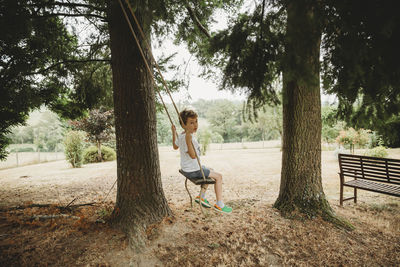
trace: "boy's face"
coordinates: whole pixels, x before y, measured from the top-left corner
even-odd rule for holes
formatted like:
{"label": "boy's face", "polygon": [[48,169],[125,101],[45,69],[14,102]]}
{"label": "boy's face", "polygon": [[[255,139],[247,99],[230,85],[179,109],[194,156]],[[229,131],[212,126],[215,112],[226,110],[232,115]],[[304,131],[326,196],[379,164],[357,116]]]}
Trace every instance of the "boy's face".
{"label": "boy's face", "polygon": [[187,120],[186,124],[184,128],[187,131],[185,132],[194,133],[197,131],[198,127],[198,121],[197,117],[189,117]]}

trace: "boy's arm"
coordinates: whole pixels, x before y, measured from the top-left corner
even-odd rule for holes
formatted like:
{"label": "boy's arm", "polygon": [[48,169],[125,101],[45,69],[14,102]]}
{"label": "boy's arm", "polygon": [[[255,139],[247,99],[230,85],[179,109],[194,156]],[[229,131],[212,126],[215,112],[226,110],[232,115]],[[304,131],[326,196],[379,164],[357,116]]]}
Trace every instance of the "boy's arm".
{"label": "boy's arm", "polygon": [[171,127],[173,138],[172,136],[173,149],[175,150],[179,149],[179,146],[176,145],[176,138],[177,134],[176,133],[176,129],[175,125],[172,125]]}
{"label": "boy's arm", "polygon": [[185,138],[188,149],[188,152],[187,152],[192,159],[195,159],[196,158],[196,154],[194,150],[194,148],[192,142],[192,135],[190,133],[186,133],[186,137]]}

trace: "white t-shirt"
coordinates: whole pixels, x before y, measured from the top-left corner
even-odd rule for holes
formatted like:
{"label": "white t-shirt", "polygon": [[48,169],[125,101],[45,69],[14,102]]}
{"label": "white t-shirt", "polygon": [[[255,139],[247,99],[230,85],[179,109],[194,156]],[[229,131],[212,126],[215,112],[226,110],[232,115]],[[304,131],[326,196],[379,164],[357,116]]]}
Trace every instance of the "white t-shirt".
{"label": "white t-shirt", "polygon": [[[194,159],[191,158],[188,152],[188,147],[186,143],[186,133],[181,133],[176,140],[175,143],[179,148],[180,152],[181,164],[181,169],[186,172],[191,172],[200,170],[200,168],[196,158]],[[198,158],[200,155],[200,147],[198,142],[195,136],[193,134],[192,137],[192,142],[195,148]]]}

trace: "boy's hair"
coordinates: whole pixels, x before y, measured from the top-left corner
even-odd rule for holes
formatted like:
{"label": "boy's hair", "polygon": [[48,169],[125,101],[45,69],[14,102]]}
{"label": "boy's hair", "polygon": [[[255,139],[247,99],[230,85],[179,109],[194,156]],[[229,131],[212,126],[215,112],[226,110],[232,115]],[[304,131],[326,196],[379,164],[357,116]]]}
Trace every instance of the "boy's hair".
{"label": "boy's hair", "polygon": [[[180,116],[184,124],[186,125],[188,118],[197,118],[198,116],[196,112],[192,110],[190,110],[184,109],[184,110],[180,112]],[[183,127],[181,120],[180,122],[181,126]]]}

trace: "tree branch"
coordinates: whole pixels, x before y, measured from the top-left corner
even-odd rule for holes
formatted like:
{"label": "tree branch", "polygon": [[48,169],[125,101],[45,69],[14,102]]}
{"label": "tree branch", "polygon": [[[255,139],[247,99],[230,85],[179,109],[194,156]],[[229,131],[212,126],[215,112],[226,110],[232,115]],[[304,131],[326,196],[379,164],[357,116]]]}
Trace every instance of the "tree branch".
{"label": "tree branch", "polygon": [[57,6],[64,7],[81,7],[95,10],[100,12],[104,12],[107,10],[104,8],[100,8],[92,5],[86,4],[71,3],[59,2],[55,2],[51,3],[48,3],[36,5],[33,4],[28,6],[37,7],[53,7]]}
{"label": "tree branch", "polygon": [[35,15],[31,17],[36,18],[44,18],[60,16],[69,17],[93,17],[101,19],[105,21],[106,21],[107,18],[106,17],[94,14],[88,14],[90,13],[83,14],[85,13],[80,14],[62,13],[50,13],[52,14],[40,15]]}
{"label": "tree branch", "polygon": [[95,10],[102,12],[105,12],[106,10],[106,8],[100,8],[92,5],[86,4],[78,4],[67,2],[69,3],[58,2],[54,2],[54,5],[70,7],[83,7]]}
{"label": "tree branch", "polygon": [[193,21],[199,29],[202,32],[209,38],[211,38],[211,36],[209,32],[207,30],[201,23],[197,17],[195,13],[191,7],[190,7],[188,2],[186,0],[186,2],[185,6],[189,13],[189,15]]}
{"label": "tree branch", "polygon": [[48,67],[37,72],[27,74],[30,75],[32,75],[41,74],[59,65],[64,64],[84,63],[93,62],[106,62],[110,63],[111,61],[111,59],[89,59],[87,60],[68,60],[55,63],[52,65]]}
{"label": "tree branch", "polygon": [[[92,20],[87,17],[86,16],[86,20],[90,22],[89,23],[95,27],[95,28],[99,30],[100,33],[101,31],[98,25],[92,21]],[[82,14],[82,12],[77,8],[79,7],[74,7],[74,9],[77,13]],[[70,5],[71,3],[67,0]],[[104,11],[105,13],[105,8]]]}
{"label": "tree branch", "polygon": [[265,4],[265,0],[263,0],[262,5],[262,12],[260,20],[260,40],[262,40],[262,32],[263,22],[264,14]]}

